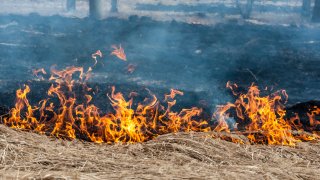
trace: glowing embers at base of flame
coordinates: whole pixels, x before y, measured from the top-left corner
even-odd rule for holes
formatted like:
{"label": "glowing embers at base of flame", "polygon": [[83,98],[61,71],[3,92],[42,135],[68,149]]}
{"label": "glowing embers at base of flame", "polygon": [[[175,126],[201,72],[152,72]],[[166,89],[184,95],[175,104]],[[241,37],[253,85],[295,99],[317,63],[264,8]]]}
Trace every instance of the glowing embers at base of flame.
{"label": "glowing embers at base of flame", "polygon": [[[17,90],[15,107],[11,109],[10,117],[4,119],[4,123],[9,126],[15,128],[32,130],[40,133],[44,133],[61,138],[73,139],[78,138],[100,143],[105,142],[109,143],[118,142],[141,142],[149,140],[158,135],[181,131],[210,131],[206,121],[200,120],[196,117],[200,114],[201,109],[197,108],[184,109],[178,113],[171,110],[177,101],[173,98],[178,94],[183,96],[182,92],[175,90],[171,90],[171,94],[164,97],[167,104],[167,108],[161,105],[155,95],[150,92],[150,97],[133,108],[133,96],[127,101],[121,93],[116,93],[113,86],[112,93],[108,96],[115,113],[110,112],[102,116],[99,108],[92,104],[91,88],[86,85],[86,81],[91,71],[91,67],[86,73],[82,67],[69,67],[64,70],[60,71],[55,69],[51,69],[52,74],[49,80],[53,82],[47,93],[48,97],[39,102],[39,106],[32,106],[29,102],[27,96],[30,91],[30,87],[26,86],[22,89]],[[81,92],[87,92],[81,97],[77,97],[73,87],[78,85],[77,90],[81,87]]]}
{"label": "glowing embers at base of flame", "polygon": [[[249,88],[248,92],[246,94],[236,93],[237,85],[235,84],[230,84],[228,81],[227,87],[231,89],[234,95],[238,97],[234,103],[228,103],[223,106],[219,106],[214,114],[214,118],[216,118],[218,123],[214,130],[219,132],[223,131],[230,132],[230,129],[238,130],[239,126],[242,126],[245,134],[251,143],[255,143],[283,145],[288,145],[292,146],[302,140],[313,140],[317,138],[313,135],[307,135],[304,137],[298,137],[293,135],[292,126],[289,120],[285,119],[286,112],[284,104],[286,103],[288,96],[284,90],[282,90],[267,96],[260,96],[260,90],[253,83]],[[240,122],[231,125],[228,121],[231,117],[229,116],[232,110],[236,117]],[[303,131],[303,128],[298,130]]]}

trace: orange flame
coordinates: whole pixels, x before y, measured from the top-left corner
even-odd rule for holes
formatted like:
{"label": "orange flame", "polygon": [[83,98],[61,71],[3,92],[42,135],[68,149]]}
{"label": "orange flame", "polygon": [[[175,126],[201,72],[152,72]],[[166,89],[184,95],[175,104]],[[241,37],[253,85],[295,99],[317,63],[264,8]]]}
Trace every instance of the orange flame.
{"label": "orange flame", "polygon": [[[238,99],[233,103],[229,103],[225,105],[218,108],[214,115],[218,122],[218,126],[213,130],[218,131],[225,131],[230,132],[230,125],[228,124],[228,120],[230,117],[230,112],[231,110],[235,111],[237,117],[241,122],[239,123],[245,126],[246,133],[249,140],[254,143],[277,144],[293,146],[295,143],[300,141],[300,139],[292,134],[292,129],[290,124],[290,120],[285,119],[286,111],[283,104],[287,101],[288,96],[284,90],[278,92],[268,96],[260,96],[260,91],[257,86],[253,85],[250,86],[247,94],[237,94],[235,91],[238,85],[228,83],[227,86],[232,90],[233,94],[238,96]],[[308,141],[314,139],[314,137],[308,137]],[[249,123],[244,121],[249,120]]]}
{"label": "orange flame", "polygon": [[[9,118],[4,118],[4,123],[9,126],[15,128],[32,130],[39,133],[47,133],[57,137],[73,139],[80,138],[99,143],[129,142],[130,143],[147,141],[159,135],[167,133],[197,131],[206,132],[211,131],[222,132],[220,131],[229,132],[234,131],[246,135],[250,142],[254,143],[277,144],[293,146],[298,142],[302,140],[309,141],[314,140],[319,138],[315,129],[313,134],[294,135],[292,131],[293,121],[299,120],[298,115],[290,120],[285,119],[286,111],[283,104],[288,97],[285,91],[280,91],[268,96],[261,96],[258,87],[254,85],[250,86],[247,94],[239,94],[235,92],[236,85],[228,83],[227,87],[232,87],[233,93],[239,97],[234,103],[229,103],[223,106],[218,106],[214,116],[218,123],[213,129],[209,124],[209,120],[201,119],[200,116],[202,111],[200,108],[194,107],[176,112],[171,109],[176,105],[175,95],[183,95],[182,91],[172,89],[170,93],[165,96],[166,107],[162,106],[154,94],[150,93],[150,97],[133,108],[133,98],[138,94],[134,92],[130,93],[129,100],[125,99],[121,92],[115,92],[115,87],[112,87],[112,92],[108,97],[115,113],[110,112],[102,116],[99,108],[92,104],[93,97],[89,94],[90,88],[87,87],[84,79],[90,71],[84,72],[83,68],[79,67],[69,67],[64,70],[60,71],[53,69],[51,78],[52,84],[47,93],[48,98],[39,102],[39,106],[32,106],[29,102],[27,96],[30,91],[30,87],[26,85],[23,89],[18,89],[16,93],[16,102],[15,107],[11,109]],[[315,107],[308,115],[310,120],[310,124],[313,128],[320,124],[314,117],[320,114],[320,109]],[[73,87],[77,84],[82,86],[86,93],[83,100],[77,99]],[[238,143],[243,143],[241,140],[232,138],[224,135],[218,137]],[[237,122],[231,117],[232,111],[240,121]],[[304,129],[295,123],[294,127],[300,131]],[[73,80],[74,76],[79,78]]]}
{"label": "orange flame", "polygon": [[39,77],[39,73],[41,73],[45,75],[46,74],[47,74],[45,70],[43,69],[45,68],[39,68],[41,69],[36,69],[32,71],[33,75],[38,78],[42,80],[44,80],[44,78],[43,77]]}
{"label": "orange flame", "polygon": [[[40,101],[38,105],[31,105],[27,97],[31,90],[28,85],[16,91],[16,100],[15,105],[10,112],[10,117],[3,117],[3,123],[13,128],[32,130],[39,133],[49,134],[56,137],[72,139],[79,138],[98,143],[104,142],[109,143],[126,142],[130,143],[147,141],[161,134],[192,131],[203,132],[214,131],[231,133],[231,131],[245,135],[251,143],[256,143],[293,146],[300,141],[311,141],[320,138],[319,130],[320,122],[316,119],[320,114],[320,107],[314,107],[308,112],[309,126],[308,133],[297,134],[293,131],[303,132],[304,128],[298,115],[286,120],[286,110],[284,105],[289,97],[284,90],[278,91],[270,95],[262,96],[257,86],[252,84],[249,88],[247,93],[237,93],[238,85],[228,82],[227,86],[237,98],[234,103],[229,103],[217,107],[212,119],[217,121],[214,126],[209,123],[211,119],[201,119],[202,109],[197,107],[184,108],[180,111],[174,111],[177,102],[176,95],[183,96],[183,92],[172,88],[169,94],[164,95],[164,107],[153,93],[149,91],[150,97],[139,103],[134,103],[134,98],[138,96],[138,92],[131,92],[127,100],[122,93],[116,92],[113,86],[111,93],[107,95],[113,109],[109,112],[103,114],[100,109],[93,104],[95,92],[86,83],[90,77],[93,70],[90,66],[86,72],[83,67],[76,67],[72,66],[62,70],[51,69],[51,85],[47,92],[47,97]],[[123,60],[127,60],[121,45],[118,49],[115,45],[112,54]],[[236,139],[231,136],[222,135],[217,137],[237,143],[245,143],[241,140]],[[39,73],[46,74],[44,68],[32,71],[36,77]],[[97,56],[102,57],[102,54],[99,50],[91,57],[96,60]],[[77,98],[75,89],[80,90],[81,96]]]}
{"label": "orange flame", "polygon": [[[320,107],[314,107],[314,108],[311,112],[307,114],[309,118],[309,120],[310,126],[315,128],[319,126],[320,126],[320,121],[318,121],[316,120],[316,116],[319,116],[320,114]],[[315,131],[315,129],[311,129],[311,131]]]}
{"label": "orange flame", "polygon": [[207,125],[206,121],[195,118],[201,113],[201,109],[197,108],[184,109],[179,112],[170,111],[177,101],[174,98],[176,94],[183,95],[182,91],[171,90],[171,93],[164,97],[170,97],[170,101],[166,99],[167,103],[167,108],[160,105],[158,100],[155,95],[151,94],[151,98],[147,99],[142,103],[139,103],[136,108],[133,108],[133,97],[137,95],[136,93],[131,93],[131,99],[126,100],[120,92],[116,93],[113,86],[112,91],[108,96],[115,113],[110,112],[105,115],[101,115],[98,107],[91,103],[93,98],[90,94],[84,94],[84,100],[77,99],[73,89],[76,84],[82,85],[83,89],[87,90],[85,83],[85,78],[90,71],[84,72],[83,67],[69,67],[61,71],[54,69],[50,70],[52,74],[49,80],[53,82],[47,93],[48,98],[40,101],[40,107],[32,106],[29,102],[27,96],[30,91],[29,85],[24,87],[26,88],[17,90],[16,101],[15,107],[11,109],[10,117],[5,119],[4,123],[12,127],[17,128],[34,130],[40,133],[47,133],[57,137],[74,139],[75,138],[83,138],[98,143],[105,142],[109,143],[114,142],[140,142],[148,140],[158,135],[172,132],[185,131],[209,131],[210,129]]}
{"label": "orange flame", "polygon": [[183,96],[184,95],[182,91],[177,90],[173,89],[171,89],[171,91],[169,95],[165,95],[165,101],[168,101],[170,99],[174,99],[176,95],[180,95]]}
{"label": "orange flame", "polygon": [[111,53],[111,55],[113,55],[124,61],[127,61],[126,55],[124,50],[121,46],[121,43],[118,48],[116,45],[112,45],[113,50],[114,49]]}

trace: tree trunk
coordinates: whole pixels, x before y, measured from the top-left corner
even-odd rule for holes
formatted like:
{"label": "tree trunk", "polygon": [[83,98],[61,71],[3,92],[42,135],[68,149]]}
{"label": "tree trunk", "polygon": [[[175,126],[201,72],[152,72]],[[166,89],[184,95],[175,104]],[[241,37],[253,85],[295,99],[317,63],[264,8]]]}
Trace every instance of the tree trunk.
{"label": "tree trunk", "polygon": [[250,17],[252,11],[252,9],[254,2],[254,0],[237,0],[236,3],[238,9],[239,9],[241,16],[245,19],[251,18]]}
{"label": "tree trunk", "polygon": [[302,11],[302,16],[307,17],[309,17],[311,14],[311,0],[303,0]]}
{"label": "tree trunk", "polygon": [[315,0],[315,4],[313,9],[313,13],[312,20],[314,22],[320,22],[320,0]]}
{"label": "tree trunk", "polygon": [[68,12],[73,11],[75,11],[76,7],[76,0],[67,0],[67,5],[66,3],[67,9]]}
{"label": "tree trunk", "polygon": [[109,6],[108,5],[109,0],[90,0],[89,3],[90,18],[91,17],[97,19],[103,19],[107,17],[108,15],[108,10],[105,8]]}
{"label": "tree trunk", "polygon": [[113,13],[117,13],[118,11],[118,0],[112,0],[111,3],[111,12]]}

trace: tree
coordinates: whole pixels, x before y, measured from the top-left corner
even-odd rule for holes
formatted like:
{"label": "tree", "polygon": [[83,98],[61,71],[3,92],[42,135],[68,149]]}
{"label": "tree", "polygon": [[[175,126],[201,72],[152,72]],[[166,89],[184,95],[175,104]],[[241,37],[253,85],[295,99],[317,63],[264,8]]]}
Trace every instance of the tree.
{"label": "tree", "polygon": [[314,22],[320,22],[320,0],[315,0],[315,4],[313,9],[313,13],[312,20]]}
{"label": "tree", "polygon": [[113,13],[117,13],[118,11],[118,0],[112,0],[111,3],[111,12]]}
{"label": "tree", "polygon": [[[108,16],[110,12],[114,12],[112,13],[118,12],[118,0],[89,0],[89,5],[90,17],[97,19],[103,19],[107,17]],[[108,8],[111,2],[111,9],[109,10],[108,11],[107,6]]]}
{"label": "tree", "polygon": [[310,17],[311,13],[311,0],[303,0],[302,9],[302,16],[309,17]]}
{"label": "tree", "polygon": [[66,3],[67,9],[67,11],[75,11],[76,7],[76,0],[67,0],[67,5]]}
{"label": "tree", "polygon": [[107,5],[110,0],[89,0],[89,5],[90,17],[97,19],[103,19],[107,17],[108,13],[108,11],[106,9]]}
{"label": "tree", "polygon": [[241,15],[242,15],[242,17],[246,19],[250,17],[251,14],[254,1],[255,0],[237,0],[236,3]]}

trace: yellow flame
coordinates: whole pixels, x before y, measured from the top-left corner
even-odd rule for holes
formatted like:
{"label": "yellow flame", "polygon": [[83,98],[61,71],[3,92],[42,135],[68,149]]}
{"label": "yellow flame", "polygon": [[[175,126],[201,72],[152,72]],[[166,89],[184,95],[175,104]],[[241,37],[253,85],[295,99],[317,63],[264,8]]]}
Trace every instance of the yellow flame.
{"label": "yellow flame", "polygon": [[91,103],[93,97],[88,94],[83,95],[84,101],[79,104],[73,88],[76,83],[82,85],[84,89],[90,91],[85,84],[87,74],[91,72],[90,68],[86,73],[82,67],[69,67],[61,71],[54,69],[50,70],[52,74],[49,80],[53,82],[47,92],[48,98],[39,102],[40,106],[38,107],[30,105],[27,96],[30,91],[29,85],[24,87],[26,88],[17,90],[15,107],[11,109],[10,117],[4,120],[4,123],[12,127],[17,128],[34,130],[40,133],[49,133],[54,136],[68,139],[82,138],[99,143],[106,142],[110,143],[115,142],[141,142],[152,139],[154,137],[161,134],[182,131],[209,131],[210,127],[202,128],[207,125],[206,121],[192,119],[201,113],[201,109],[197,108],[184,109],[180,112],[175,112],[171,111],[171,107],[175,105],[176,101],[174,99],[177,94],[183,95],[183,92],[176,90],[171,90],[170,94],[165,96],[167,103],[167,109],[161,106],[155,95],[150,94],[151,98],[141,103],[135,108],[132,107],[133,102],[133,98],[137,93],[130,93],[131,98],[128,100],[119,92],[115,93],[115,87],[112,88],[112,92],[108,96],[115,113],[110,112],[102,116],[98,107]]}
{"label": "yellow flame", "polygon": [[[260,91],[257,86],[253,84],[249,88],[248,92],[245,94],[238,94],[234,91],[237,89],[237,85],[228,83],[227,85],[238,98],[234,103],[229,103],[225,105],[218,108],[214,115],[218,120],[218,124],[215,130],[218,131],[225,131],[230,132],[230,129],[227,120],[230,116],[229,112],[232,110],[236,112],[236,117],[242,121],[241,124],[245,124],[245,128],[247,136],[250,141],[254,143],[260,143],[282,145],[287,145],[292,146],[301,140],[293,135],[291,126],[290,121],[285,118],[286,112],[284,104],[287,100],[288,96],[284,90],[275,93],[271,95],[265,96],[260,96]],[[247,119],[251,120],[247,124],[244,121]],[[309,137],[308,141],[315,138]]]}
{"label": "yellow flame", "polygon": [[[304,130],[298,115],[290,119],[286,119],[286,112],[284,104],[286,103],[288,96],[284,90],[266,96],[262,96],[257,86],[253,84],[250,86],[247,93],[241,94],[236,92],[238,86],[235,84],[227,83],[227,87],[231,89],[233,93],[238,98],[232,103],[228,103],[218,107],[213,117],[217,123],[216,125],[210,125],[210,119],[201,119],[202,109],[197,107],[185,108],[180,111],[173,110],[177,102],[175,97],[185,95],[182,91],[171,89],[171,93],[164,96],[165,106],[161,105],[156,96],[150,92],[150,97],[134,106],[133,105],[134,99],[138,94],[135,92],[130,93],[128,100],[122,93],[116,91],[114,86],[112,89],[111,94],[107,94],[114,111],[104,113],[92,103],[93,97],[90,93],[92,89],[86,85],[86,81],[90,78],[92,70],[91,66],[86,72],[83,67],[74,67],[72,66],[60,71],[53,68],[49,79],[52,83],[47,92],[47,97],[40,101],[38,106],[31,105],[27,97],[31,90],[27,84],[24,88],[16,90],[16,101],[15,106],[11,109],[9,117],[4,118],[3,123],[9,126],[15,128],[32,130],[36,132],[50,134],[55,137],[72,139],[79,138],[98,143],[109,143],[126,142],[130,143],[147,141],[159,135],[168,133],[198,131],[205,132],[212,131],[229,133],[233,131],[246,135],[250,142],[257,143],[294,146],[298,142],[302,140],[309,141],[319,139],[319,133],[315,129],[320,123],[316,118],[320,113],[320,108],[314,107],[308,114],[312,135],[308,134],[294,135],[293,129],[300,131]],[[77,98],[74,89],[74,85],[81,86],[84,93],[81,98]],[[219,136],[221,138],[238,143],[243,143],[241,140],[232,138],[229,136]]]}

